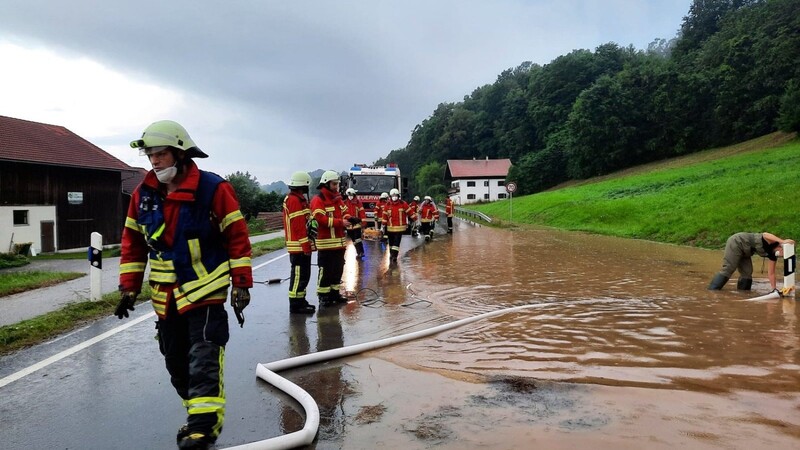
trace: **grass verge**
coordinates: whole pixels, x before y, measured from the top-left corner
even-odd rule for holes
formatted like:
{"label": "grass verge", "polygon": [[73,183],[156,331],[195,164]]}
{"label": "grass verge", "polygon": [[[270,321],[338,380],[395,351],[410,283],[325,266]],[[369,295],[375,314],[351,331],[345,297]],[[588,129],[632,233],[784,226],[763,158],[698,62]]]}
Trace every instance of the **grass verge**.
{"label": "grass verge", "polygon": [[747,151],[733,152],[728,148],[705,152],[703,161],[690,161],[685,165],[669,162],[645,172],[622,172],[616,177],[605,177],[598,181],[587,180],[582,184],[513,199],[513,216],[508,200],[472,207],[503,222],[535,225],[708,248],[721,249],[730,235],[742,231],[759,232],[768,231],[785,238],[800,238],[800,224],[794,219],[800,215],[800,204],[796,200],[796,174],[800,172],[800,140],[795,139],[788,142],[780,142],[774,147],[747,147]]}
{"label": "grass verge", "polygon": [[251,244],[252,252],[252,258],[258,257],[270,252],[284,248],[285,244],[285,240],[283,237],[279,237],[268,240],[258,242]]}
{"label": "grass verge", "polygon": [[78,278],[86,275],[85,273],[75,272],[55,272],[33,271],[22,271],[18,272],[0,273],[0,297],[56,284]]}

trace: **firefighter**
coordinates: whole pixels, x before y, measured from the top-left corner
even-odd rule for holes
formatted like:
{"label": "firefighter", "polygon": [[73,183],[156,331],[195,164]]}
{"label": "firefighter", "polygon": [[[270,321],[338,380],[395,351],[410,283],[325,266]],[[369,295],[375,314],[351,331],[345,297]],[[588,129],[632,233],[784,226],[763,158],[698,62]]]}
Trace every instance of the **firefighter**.
{"label": "firefighter", "polygon": [[769,259],[768,268],[768,277],[772,291],[776,290],[776,283],[775,270],[777,258],[782,252],[780,245],[786,243],[794,244],[794,240],[781,238],[768,232],[760,233],[739,232],[729,237],[726,244],[722,268],[713,278],[708,288],[710,290],[721,290],[735,270],[738,270],[739,274],[737,285],[737,290],[750,290],[752,285],[752,273],[753,269],[751,257],[755,254]]}
{"label": "firefighter", "polygon": [[364,224],[366,219],[366,214],[362,202],[355,196],[356,192],[354,188],[348,188],[346,191],[346,198],[344,199],[344,203],[347,208],[347,213],[352,217],[357,217],[360,222],[353,224],[349,224],[346,228],[347,235],[353,243],[357,254],[356,257],[358,260],[362,260],[364,256],[364,249],[362,239],[362,224]]}
{"label": "firefighter", "polygon": [[426,242],[431,240],[433,238],[435,225],[439,218],[439,211],[437,207],[430,196],[425,196],[420,208],[420,232],[424,235]]}
{"label": "firefighter", "polygon": [[121,299],[114,313],[119,319],[127,317],[141,288],[148,259],[150,264],[149,280],[152,305],[157,315],[157,337],[172,383],[188,412],[188,421],[178,431],[177,442],[180,449],[205,449],[214,443],[222,430],[225,408],[225,398],[223,374],[225,346],[229,338],[228,318],[224,305],[232,282],[231,302],[240,324],[244,322],[243,310],[249,303],[252,284],[251,253],[248,230],[232,185],[217,175],[199,169],[193,159],[209,156],[197,147],[183,127],[176,122],[164,120],[152,123],[144,131],[141,137],[129,144],[148,157],[152,168],[134,192],[129,205],[121,242],[120,283]]}
{"label": "firefighter", "polygon": [[395,263],[397,262],[402,236],[405,231],[409,222],[416,220],[417,215],[406,202],[400,199],[399,190],[395,188],[390,190],[390,200],[383,208],[383,224],[387,231],[390,251],[390,262]]}
{"label": "firefighter", "polygon": [[389,199],[389,194],[385,192],[380,194],[378,202],[376,202],[374,210],[376,227],[381,233],[381,240],[387,240],[388,238],[385,227],[383,223],[383,209]]}
{"label": "firefighter", "polygon": [[[418,214],[419,212],[419,208],[420,196],[414,196],[412,202],[409,203],[409,207],[411,207],[414,212]],[[419,224],[418,222],[409,223],[409,233],[414,237],[418,237]]]}
{"label": "firefighter", "polygon": [[311,261],[316,229],[313,225],[307,197],[312,180],[308,173],[301,171],[292,174],[287,185],[291,191],[283,200],[283,215],[286,247],[289,254],[291,267],[289,292],[288,293],[290,314],[313,314],[316,310],[315,306],[309,304],[306,299],[306,289],[311,275]]}
{"label": "firefighter", "polygon": [[318,224],[318,232],[316,242],[319,272],[317,286],[317,293],[320,307],[334,305],[348,302],[340,293],[341,278],[345,263],[344,256],[346,247],[345,234],[345,223],[355,224],[360,223],[360,219],[349,215],[340,195],[339,190],[340,181],[338,173],[334,171],[327,171],[323,173],[317,188],[319,192],[311,201],[310,205],[312,217]]}
{"label": "firefighter", "polygon": [[453,221],[454,205],[452,200],[449,196],[445,198],[445,211],[447,223],[447,232],[452,235],[453,229]]}

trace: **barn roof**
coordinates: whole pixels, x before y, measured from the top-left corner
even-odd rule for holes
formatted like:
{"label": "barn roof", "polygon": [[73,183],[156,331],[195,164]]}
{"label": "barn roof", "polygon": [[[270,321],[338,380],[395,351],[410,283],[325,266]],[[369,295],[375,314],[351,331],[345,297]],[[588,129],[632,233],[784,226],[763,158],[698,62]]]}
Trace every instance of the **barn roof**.
{"label": "barn roof", "polygon": [[512,164],[510,159],[490,159],[459,160],[447,160],[447,167],[445,177],[447,179],[478,178],[500,177],[505,178]]}
{"label": "barn roof", "polygon": [[0,160],[12,161],[108,170],[125,171],[135,169],[118,159],[64,127],[19,119],[4,116],[0,116]]}

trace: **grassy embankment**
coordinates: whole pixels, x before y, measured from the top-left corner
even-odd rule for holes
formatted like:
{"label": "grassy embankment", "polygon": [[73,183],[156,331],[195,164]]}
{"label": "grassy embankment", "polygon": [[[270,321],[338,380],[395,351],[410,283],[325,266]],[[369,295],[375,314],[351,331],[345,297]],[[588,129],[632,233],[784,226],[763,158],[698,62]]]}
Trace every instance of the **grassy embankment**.
{"label": "grassy embankment", "polygon": [[[96,302],[87,301],[72,303],[57,311],[52,312],[12,325],[0,327],[0,355],[9,353],[18,349],[44,341],[65,332],[79,327],[96,319],[112,315],[119,299],[119,294],[115,292],[103,295],[102,299]],[[284,247],[284,238],[277,238],[253,244],[253,258]],[[139,298],[141,302],[149,299],[149,286],[145,286]],[[45,281],[37,286],[30,287],[31,289],[53,284],[53,281]],[[25,274],[25,272],[0,274],[0,277]],[[72,277],[85,275],[79,273]],[[150,308],[148,304],[144,307]]]}
{"label": "grassy embankment", "polygon": [[774,133],[758,139],[731,146],[637,167],[606,176],[557,187],[548,191],[513,199],[512,209],[506,201],[470,207],[497,219],[498,225],[525,224],[717,249],[722,248],[730,234],[742,231],[768,231],[786,238],[800,239],[800,202],[797,197],[800,169],[800,140],[793,135]]}

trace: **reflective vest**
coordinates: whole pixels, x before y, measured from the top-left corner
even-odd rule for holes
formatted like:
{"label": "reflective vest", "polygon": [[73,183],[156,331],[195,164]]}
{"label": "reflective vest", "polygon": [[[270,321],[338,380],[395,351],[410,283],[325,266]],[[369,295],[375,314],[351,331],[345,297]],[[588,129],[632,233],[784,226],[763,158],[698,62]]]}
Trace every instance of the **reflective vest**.
{"label": "reflective vest", "polygon": [[211,205],[217,186],[224,180],[216,174],[201,171],[194,202],[182,202],[178,214],[173,245],[168,248],[160,239],[165,227],[163,209],[163,200],[160,193],[151,187],[141,184],[137,223],[150,249],[149,256],[151,270],[149,279],[152,283],[163,284],[178,284],[173,290],[177,308],[179,312],[217,292],[229,286],[229,260],[220,229],[211,219]]}

